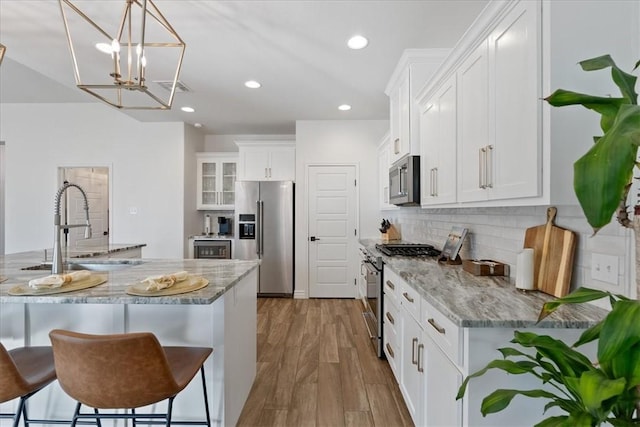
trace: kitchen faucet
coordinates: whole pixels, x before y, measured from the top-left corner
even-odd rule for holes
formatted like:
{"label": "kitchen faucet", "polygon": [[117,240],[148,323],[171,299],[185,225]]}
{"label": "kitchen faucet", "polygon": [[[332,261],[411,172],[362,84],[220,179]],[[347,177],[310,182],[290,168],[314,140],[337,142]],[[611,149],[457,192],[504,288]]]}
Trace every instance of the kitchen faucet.
{"label": "kitchen faucet", "polygon": [[[89,209],[88,200],[85,191],[78,185],[65,181],[64,185],[58,190],[55,197],[54,214],[54,241],[52,265],[52,274],[59,274],[63,273],[63,266],[60,239],[60,233],[62,229],[66,230],[77,227],[86,227],[84,238],[87,239],[91,238],[91,225],[89,219]],[[61,225],[60,216],[60,205],[62,194],[70,187],[76,187],[81,193],[84,199],[84,208],[86,215],[86,224],[69,224]]]}

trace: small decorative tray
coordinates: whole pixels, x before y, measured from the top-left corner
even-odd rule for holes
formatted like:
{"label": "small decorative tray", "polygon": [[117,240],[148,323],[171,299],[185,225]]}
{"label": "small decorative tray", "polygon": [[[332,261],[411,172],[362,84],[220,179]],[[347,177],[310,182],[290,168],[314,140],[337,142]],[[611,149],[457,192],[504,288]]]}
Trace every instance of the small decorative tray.
{"label": "small decorative tray", "polygon": [[27,284],[19,285],[9,289],[8,294],[15,296],[35,296],[56,294],[77,291],[93,287],[106,282],[108,278],[108,275],[98,274],[92,274],[88,278],[81,280],[75,281],[57,288],[44,288],[36,289],[31,287]]}
{"label": "small decorative tray", "polygon": [[463,260],[463,269],[468,272],[474,275],[479,276],[502,276],[509,275],[508,265],[497,261],[489,260]]}
{"label": "small decorative tray", "polygon": [[208,280],[200,276],[189,276],[187,279],[177,283],[170,287],[158,290],[146,290],[147,284],[141,282],[131,285],[126,288],[126,293],[131,295],[140,296],[166,296],[192,292],[203,288],[207,286],[209,282]]}

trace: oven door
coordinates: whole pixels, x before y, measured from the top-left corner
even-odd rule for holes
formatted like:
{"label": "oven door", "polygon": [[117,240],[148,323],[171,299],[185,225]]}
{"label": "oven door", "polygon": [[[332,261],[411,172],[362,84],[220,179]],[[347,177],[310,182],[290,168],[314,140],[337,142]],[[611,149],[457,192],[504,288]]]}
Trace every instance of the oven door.
{"label": "oven door", "polygon": [[377,357],[384,357],[382,343],[382,270],[378,270],[370,261],[362,261],[362,271],[366,280],[366,294],[363,300],[364,306],[363,317]]}

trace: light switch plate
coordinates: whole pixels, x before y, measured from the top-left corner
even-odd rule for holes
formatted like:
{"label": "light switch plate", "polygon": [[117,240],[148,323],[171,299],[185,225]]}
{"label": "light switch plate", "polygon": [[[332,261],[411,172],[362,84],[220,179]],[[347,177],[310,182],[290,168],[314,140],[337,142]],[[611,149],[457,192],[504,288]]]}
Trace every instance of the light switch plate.
{"label": "light switch plate", "polygon": [[592,253],[592,260],[591,273],[592,279],[601,281],[616,285],[618,284],[618,270],[619,272],[618,263],[619,261],[617,256],[594,253]]}

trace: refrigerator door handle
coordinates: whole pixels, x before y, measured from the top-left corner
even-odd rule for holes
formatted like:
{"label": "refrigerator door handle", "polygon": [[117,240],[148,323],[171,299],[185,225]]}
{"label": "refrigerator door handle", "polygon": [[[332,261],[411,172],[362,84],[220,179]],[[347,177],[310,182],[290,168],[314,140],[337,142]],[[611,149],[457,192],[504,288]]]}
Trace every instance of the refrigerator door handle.
{"label": "refrigerator door handle", "polygon": [[257,220],[255,225],[256,229],[255,228],[256,248],[256,254],[260,255],[261,251],[261,231],[262,227],[261,220],[262,219],[261,214],[261,201],[257,199],[256,204],[256,218]]}
{"label": "refrigerator door handle", "polygon": [[258,228],[257,233],[259,237],[259,241],[257,242],[258,252],[260,255],[264,254],[264,249],[263,245],[264,237],[263,229],[264,219],[264,203],[261,199],[258,202]]}

